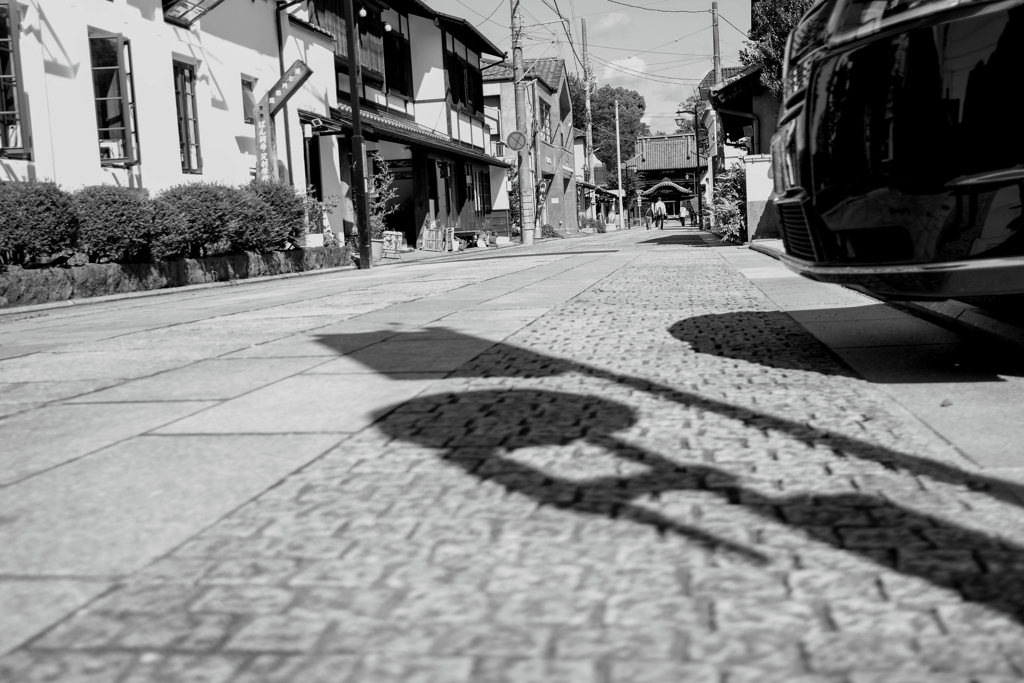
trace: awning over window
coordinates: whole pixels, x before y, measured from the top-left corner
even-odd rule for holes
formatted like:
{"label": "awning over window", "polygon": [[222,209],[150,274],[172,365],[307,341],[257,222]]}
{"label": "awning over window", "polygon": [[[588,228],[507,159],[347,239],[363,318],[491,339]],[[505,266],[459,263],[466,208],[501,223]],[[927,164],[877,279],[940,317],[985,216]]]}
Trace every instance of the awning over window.
{"label": "awning over window", "polygon": [[[510,164],[476,149],[465,146],[453,141],[447,136],[408,120],[369,110],[361,110],[361,121],[364,134],[369,137],[396,142],[419,145],[469,159],[480,163],[505,168],[509,168]],[[331,108],[331,119],[322,119],[323,131],[316,131],[327,135],[352,131],[352,111],[348,105],[340,104],[337,108]],[[302,122],[311,122],[316,115],[299,111]]]}

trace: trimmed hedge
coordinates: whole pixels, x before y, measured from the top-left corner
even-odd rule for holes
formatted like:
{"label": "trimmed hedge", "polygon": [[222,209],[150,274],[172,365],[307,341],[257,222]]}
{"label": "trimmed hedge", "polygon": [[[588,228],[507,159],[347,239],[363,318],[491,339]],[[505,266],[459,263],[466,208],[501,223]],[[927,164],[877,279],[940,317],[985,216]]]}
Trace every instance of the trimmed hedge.
{"label": "trimmed hedge", "polygon": [[81,253],[92,263],[118,262],[129,263],[206,257],[232,252],[266,253],[300,245],[306,230],[307,199],[285,183],[254,181],[241,188],[214,182],[187,183],[169,188],[152,199],[139,190],[116,186],[90,186],[70,194],[51,182],[0,182],[0,265],[46,265]]}
{"label": "trimmed hedge", "polygon": [[287,243],[298,245],[306,231],[307,209],[305,198],[297,193],[290,185],[277,181],[252,180],[242,191],[258,198],[268,205],[271,211],[270,220],[263,231],[266,242],[279,247]]}
{"label": "trimmed hedge", "polygon": [[235,224],[246,210],[246,197],[236,189],[227,185],[211,182],[185,183],[169,188],[158,195],[158,199],[163,201],[183,218],[184,231],[176,233],[160,232],[166,252],[178,257],[199,258],[228,252],[229,245],[226,238],[229,232],[235,229]]}
{"label": "trimmed hedge", "polygon": [[150,261],[151,257],[149,245],[152,238],[154,218],[153,202],[136,190],[119,186],[102,185],[83,188],[73,195],[75,207],[79,222],[79,248],[92,263],[117,262],[129,263]]}
{"label": "trimmed hedge", "polygon": [[33,265],[72,255],[77,246],[78,228],[78,219],[71,196],[53,182],[25,181],[0,181],[0,264]]}

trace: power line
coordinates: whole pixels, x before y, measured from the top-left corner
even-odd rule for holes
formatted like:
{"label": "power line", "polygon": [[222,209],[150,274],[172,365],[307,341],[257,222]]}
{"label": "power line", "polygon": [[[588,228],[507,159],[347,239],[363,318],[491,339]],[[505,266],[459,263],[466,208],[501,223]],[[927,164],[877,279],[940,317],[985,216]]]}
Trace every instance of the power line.
{"label": "power line", "polygon": [[676,85],[684,85],[687,83],[698,83],[703,79],[693,78],[680,78],[656,75],[652,76],[643,72],[636,71],[594,56],[594,59],[606,67],[635,78],[639,78],[663,84]]}
{"label": "power line", "polygon": [[504,4],[504,0],[499,0],[499,1],[494,10],[486,17],[485,21],[490,21],[493,16]]}
{"label": "power line", "polygon": [[635,54],[634,56],[638,56],[652,52],[657,49],[680,41],[681,40],[688,38],[711,28],[711,26],[707,26],[696,31],[655,47]]}
{"label": "power line", "polygon": [[736,26],[720,13],[719,13],[718,17],[723,20],[729,25],[742,34],[745,38],[749,38],[748,34],[744,32]]}
{"label": "power line", "polygon": [[[490,15],[486,17],[471,7],[460,0],[456,0],[457,3],[468,9],[477,15],[483,18],[485,22],[489,21],[494,24],[501,27],[503,30],[508,28],[492,20],[490,17],[494,15],[498,8],[496,7],[494,11],[492,11]],[[499,3],[499,8],[502,4],[504,3]]]}
{"label": "power line", "polygon": [[[694,56],[692,57],[704,56],[711,57],[712,55],[705,53],[681,53],[673,52],[648,50],[643,54],[666,54],[682,56]],[[623,51],[633,52],[636,48],[627,48],[610,46],[589,44],[591,47]]]}
{"label": "power line", "polygon": [[710,13],[710,10],[671,10],[659,9],[626,3],[619,0],[606,0],[614,4],[615,4],[637,9],[654,12],[665,13],[701,14],[706,13]]}
{"label": "power line", "polygon": [[586,68],[576,51],[572,36],[567,25],[568,20],[566,20],[560,11],[557,0],[553,0],[554,4],[554,9],[559,18],[562,22],[562,26],[570,46],[578,64],[586,71]]}

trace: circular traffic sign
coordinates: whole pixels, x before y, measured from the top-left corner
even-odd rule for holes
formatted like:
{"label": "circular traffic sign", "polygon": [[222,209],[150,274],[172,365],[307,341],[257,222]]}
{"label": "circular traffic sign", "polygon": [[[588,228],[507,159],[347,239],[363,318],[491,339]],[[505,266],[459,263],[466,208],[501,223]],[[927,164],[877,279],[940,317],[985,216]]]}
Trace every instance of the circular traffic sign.
{"label": "circular traffic sign", "polygon": [[526,147],[528,142],[526,134],[519,130],[515,130],[508,134],[506,142],[509,148],[516,152],[520,151]]}

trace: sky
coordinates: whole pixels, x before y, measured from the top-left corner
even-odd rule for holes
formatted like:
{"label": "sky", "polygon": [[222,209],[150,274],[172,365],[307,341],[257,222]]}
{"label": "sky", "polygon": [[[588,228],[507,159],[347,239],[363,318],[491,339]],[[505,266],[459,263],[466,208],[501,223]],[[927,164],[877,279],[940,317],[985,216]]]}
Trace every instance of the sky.
{"label": "sky", "polygon": [[[675,111],[712,67],[713,50],[711,0],[620,0],[631,7],[605,0],[519,0],[525,27],[524,54],[527,59],[556,56],[564,58],[569,72],[583,73],[577,57],[582,58],[581,18],[586,18],[590,57],[599,87],[605,84],[636,90],[645,98],[647,114],[644,118],[654,132],[672,133],[676,128]],[[510,0],[425,0],[433,9],[467,19],[511,58]],[[719,0],[719,25],[720,49],[723,66],[740,66],[739,57],[750,23],[750,0]],[[571,24],[572,46],[558,18],[555,7]]]}

